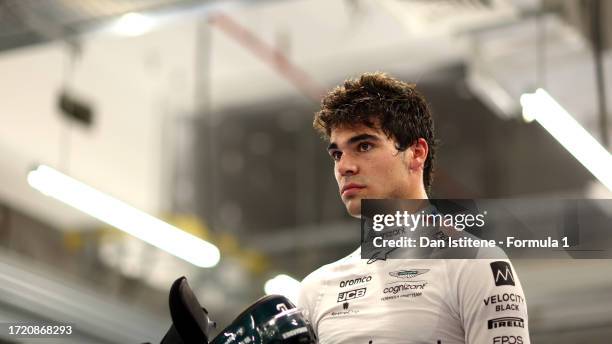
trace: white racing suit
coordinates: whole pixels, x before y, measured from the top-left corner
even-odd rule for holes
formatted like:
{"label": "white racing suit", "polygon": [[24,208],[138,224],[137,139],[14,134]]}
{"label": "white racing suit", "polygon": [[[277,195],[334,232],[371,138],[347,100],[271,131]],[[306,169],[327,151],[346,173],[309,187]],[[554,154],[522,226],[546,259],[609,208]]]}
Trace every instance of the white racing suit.
{"label": "white racing suit", "polygon": [[467,343],[484,344],[529,344],[527,305],[519,279],[508,259],[394,259],[371,261],[361,258],[359,249],[345,258],[319,268],[303,280],[298,303],[317,334],[321,344],[348,343],[381,344],[414,343],[451,344]]}

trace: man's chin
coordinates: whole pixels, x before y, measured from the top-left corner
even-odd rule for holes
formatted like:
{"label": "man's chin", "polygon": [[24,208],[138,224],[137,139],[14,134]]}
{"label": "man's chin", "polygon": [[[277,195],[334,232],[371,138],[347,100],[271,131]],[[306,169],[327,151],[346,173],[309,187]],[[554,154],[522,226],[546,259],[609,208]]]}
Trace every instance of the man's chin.
{"label": "man's chin", "polygon": [[361,199],[357,198],[349,200],[345,203],[347,211],[352,217],[360,218],[361,216]]}

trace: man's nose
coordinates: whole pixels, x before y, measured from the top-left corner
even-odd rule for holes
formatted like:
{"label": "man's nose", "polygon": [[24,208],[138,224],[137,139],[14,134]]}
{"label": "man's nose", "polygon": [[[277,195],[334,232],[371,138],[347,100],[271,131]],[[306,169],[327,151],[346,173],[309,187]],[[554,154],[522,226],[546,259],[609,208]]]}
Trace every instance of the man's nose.
{"label": "man's nose", "polygon": [[347,176],[354,175],[358,173],[358,167],[354,159],[353,159],[347,154],[343,154],[339,161],[338,161],[336,166],[339,174],[342,176]]}

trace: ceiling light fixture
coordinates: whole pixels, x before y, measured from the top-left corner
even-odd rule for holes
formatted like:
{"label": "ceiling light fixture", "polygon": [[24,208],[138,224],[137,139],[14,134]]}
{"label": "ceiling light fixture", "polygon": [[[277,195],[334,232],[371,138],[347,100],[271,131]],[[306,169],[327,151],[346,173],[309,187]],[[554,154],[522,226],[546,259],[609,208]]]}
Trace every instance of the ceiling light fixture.
{"label": "ceiling light fixture", "polygon": [[31,186],[41,192],[81,211],[99,220],[125,232],[167,252],[199,267],[207,268],[216,266],[220,259],[219,249],[214,245],[182,230],[148,214],[45,165],[41,165],[27,174],[27,181]]}
{"label": "ceiling light fixture", "polygon": [[539,88],[533,93],[528,93],[524,94],[519,98],[523,109],[523,116],[526,121],[536,120],[540,124],[567,150],[599,180],[608,190],[612,191],[612,155],[589,133],[548,93],[543,89]]}

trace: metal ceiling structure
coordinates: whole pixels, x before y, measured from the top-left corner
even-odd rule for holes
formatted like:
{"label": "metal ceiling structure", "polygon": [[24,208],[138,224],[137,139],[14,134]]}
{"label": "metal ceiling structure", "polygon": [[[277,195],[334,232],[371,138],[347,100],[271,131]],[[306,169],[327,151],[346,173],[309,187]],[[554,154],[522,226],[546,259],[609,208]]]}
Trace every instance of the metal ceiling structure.
{"label": "metal ceiling structure", "polygon": [[79,34],[93,30],[106,22],[113,20],[124,14],[132,12],[145,12],[168,11],[204,3],[203,1],[185,0],[131,0],[127,1],[109,0],[82,1],[66,0],[51,0],[47,1],[25,0],[1,0],[0,5],[0,51],[56,40],[69,39]]}

